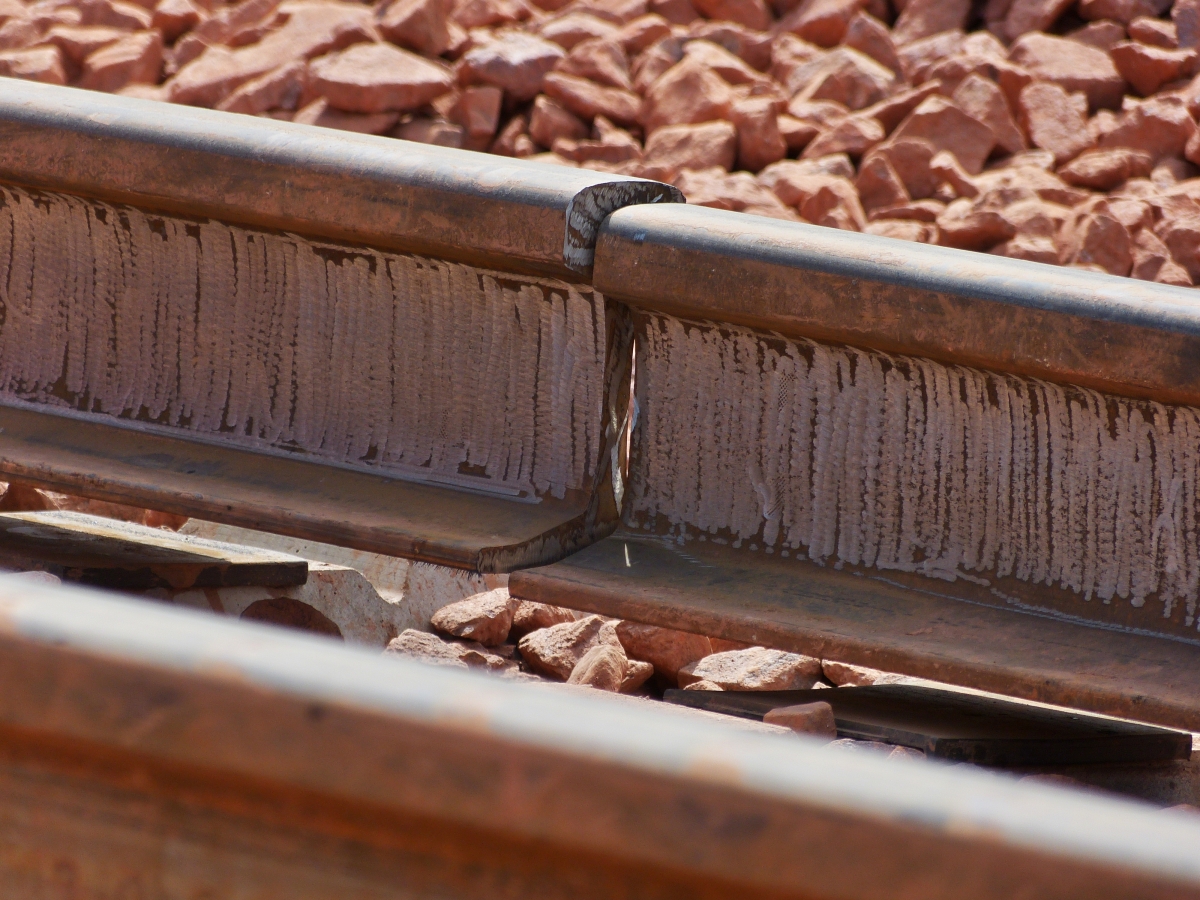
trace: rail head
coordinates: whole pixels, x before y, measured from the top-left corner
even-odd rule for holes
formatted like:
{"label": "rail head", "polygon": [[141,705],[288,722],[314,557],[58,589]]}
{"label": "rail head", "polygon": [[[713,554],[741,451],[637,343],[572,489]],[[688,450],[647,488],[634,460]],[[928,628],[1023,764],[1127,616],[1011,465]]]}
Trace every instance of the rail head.
{"label": "rail head", "polygon": [[578,280],[589,276],[596,230],[607,213],[630,203],[681,202],[679,190],[657,182],[254,117],[5,78],[0,81],[0,181],[70,193],[182,215],[200,216],[438,257],[476,265]]}
{"label": "rail head", "polygon": [[1193,290],[1091,272],[691,206],[622,209],[604,221],[597,244],[594,284],[602,292],[643,308],[679,316],[743,325],[766,331],[975,366],[1165,402],[1200,405],[1200,295]]}
{"label": "rail head", "polygon": [[[971,770],[837,753],[800,738],[741,734],[664,709],[639,709],[601,695],[583,695],[387,659],[324,639],[76,589],[53,589],[0,579],[0,669],[7,687],[0,700],[0,784],[34,764],[16,758],[27,744],[39,768],[67,765],[87,789],[71,815],[102,818],[107,794],[91,785],[131,768],[144,805],[181,803],[186,785],[200,778],[211,798],[243,792],[239,815],[252,815],[255,792],[272,794],[275,807],[308,811],[288,827],[319,833],[325,802],[370,823],[376,837],[394,828],[402,849],[431,826],[470,829],[472,853],[485,862],[504,841],[533,841],[547,859],[539,878],[566,878],[599,858],[607,872],[627,872],[638,896],[661,878],[696,879],[706,896],[902,897],[919,885],[922,897],[1007,897],[1026,889],[1045,897],[1200,897],[1200,823],[1129,802],[1028,784]],[[200,878],[165,853],[161,878]],[[404,877],[410,854],[393,852],[391,878]],[[91,859],[81,872],[121,866],[122,859]],[[130,828],[127,818],[110,817],[106,828]],[[6,795],[0,791],[0,823],[9,820]],[[35,844],[44,831],[34,827],[20,837]],[[203,839],[218,847],[223,834],[217,829]],[[290,793],[308,798],[298,805],[279,800]],[[299,861],[301,873],[324,858]],[[10,853],[0,865],[20,868]],[[595,897],[613,887],[597,882]],[[86,842],[70,849],[86,856]],[[159,832],[141,840],[168,840]]]}

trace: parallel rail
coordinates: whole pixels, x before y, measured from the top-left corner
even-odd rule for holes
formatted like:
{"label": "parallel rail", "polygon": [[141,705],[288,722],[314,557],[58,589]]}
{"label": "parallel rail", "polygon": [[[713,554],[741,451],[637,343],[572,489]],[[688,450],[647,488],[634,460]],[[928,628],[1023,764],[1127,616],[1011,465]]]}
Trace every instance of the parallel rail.
{"label": "parallel rail", "polygon": [[1194,290],[1062,267],[696,207],[622,209],[605,219],[598,235],[594,284],[607,295],[641,308],[688,318],[742,324],[758,330],[923,357],[1092,388],[1111,394],[1200,406],[1200,303]]}
{"label": "parallel rail", "polygon": [[648,711],[602,695],[558,695],[549,689],[388,659],[323,639],[75,589],[49,589],[0,582],[0,668],[6,689],[0,697],[0,875],[12,896],[39,896],[68,884],[92,897],[123,891],[145,896],[425,897],[429,896],[650,897],[959,898],[1179,898],[1200,896],[1200,826],[1192,816],[957,768],[840,754],[798,737],[738,734],[667,708]]}
{"label": "parallel rail", "polygon": [[0,101],[0,177],[6,182],[75,194],[178,215],[205,217],[458,261],[482,267],[582,281],[590,274],[597,231],[606,215],[627,204],[680,200],[675,188],[644,180],[584,170],[530,164],[500,157],[193,108],[187,108],[6,78]]}

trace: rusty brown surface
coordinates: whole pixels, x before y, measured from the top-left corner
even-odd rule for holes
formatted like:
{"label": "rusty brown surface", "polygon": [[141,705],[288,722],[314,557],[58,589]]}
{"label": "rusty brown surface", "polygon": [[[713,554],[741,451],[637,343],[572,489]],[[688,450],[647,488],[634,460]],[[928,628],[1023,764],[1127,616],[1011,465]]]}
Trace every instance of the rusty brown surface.
{"label": "rusty brown surface", "polygon": [[306,584],[308,576],[308,561],[292,555],[192,537],[157,528],[73,512],[0,513],[0,568],[45,571],[64,579],[94,586],[128,590],[209,588],[243,586],[284,587]]}
{"label": "rusty brown surface", "polygon": [[17,896],[108,896],[365,897],[614,897],[977,898],[1046,897],[1179,898],[1200,896],[1200,867],[1193,856],[1200,824],[1132,804],[926,765],[833,754],[799,738],[746,735],[589,696],[558,697],[542,689],[386,659],[317,638],[95,595],[0,585],[0,679],[0,879]]}
{"label": "rusty brown surface", "polygon": [[618,521],[625,460],[613,451],[627,433],[633,330],[627,314],[613,304],[605,304],[606,345],[601,421],[596,425],[598,470],[586,490],[568,491],[563,499],[540,495],[528,502],[420,483],[281,453],[221,443],[220,436],[177,437],[178,431],[86,413],[67,414],[20,402],[0,405],[0,473],[9,478],[104,501],[139,506],[481,572],[498,572],[555,560],[613,531]]}
{"label": "rusty brown surface", "polygon": [[346,468],[244,450],[39,410],[0,405],[0,471],[6,477],[95,499],[140,506],[370,551],[484,572],[505,571],[513,567],[556,558],[590,541],[589,526],[611,531],[612,522],[586,516],[586,504],[543,498],[539,503],[525,503],[370,474]]}
{"label": "rusty brown surface", "polygon": [[745,325],[763,330],[919,356],[1090,387],[1121,395],[1200,405],[1200,307],[1192,290],[1070,269],[696,207],[626,208],[607,218],[597,245],[594,284],[599,291],[638,306],[682,316]]}
{"label": "rusty brown surface", "polygon": [[135,205],[163,212],[201,216],[433,256],[493,268],[580,280],[589,273],[595,231],[604,215],[626,203],[682,200],[676,189],[654,182],[276,121],[8,79],[0,89],[0,180]]}
{"label": "rusty brown surface", "polygon": [[[0,181],[43,187],[160,210],[434,255],[515,272],[550,274],[576,282],[590,272],[596,230],[606,214],[627,203],[676,201],[679,192],[654,182],[544,166],[471,153],[29,83],[7,80],[0,101]],[[0,471],[9,477],[98,499],[154,508],[479,571],[503,571],[560,557],[616,527],[622,478],[613,478],[611,450],[626,422],[631,339],[626,317],[610,304],[606,312],[609,339],[598,457],[602,462],[592,484],[558,499],[513,504],[315,464],[221,447],[219,437],[206,444],[176,441],[163,433],[113,431],[101,417],[37,421],[29,411],[0,410],[0,418],[11,419]]]}
{"label": "rusty brown surface", "polygon": [[915,577],[903,582],[891,573],[838,571],[806,562],[693,542],[681,547],[668,539],[620,531],[560,563],[513,574],[509,584],[514,597],[729,639],[757,644],[1052,704],[1200,732],[1200,639],[1094,622],[1030,606],[1020,609],[956,595],[962,586]]}

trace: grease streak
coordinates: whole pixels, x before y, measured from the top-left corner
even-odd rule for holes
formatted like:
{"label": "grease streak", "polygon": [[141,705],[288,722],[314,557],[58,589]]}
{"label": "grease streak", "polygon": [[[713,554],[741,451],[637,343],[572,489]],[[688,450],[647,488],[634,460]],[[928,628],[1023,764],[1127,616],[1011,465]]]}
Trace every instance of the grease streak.
{"label": "grease streak", "polygon": [[591,486],[600,440],[606,338],[603,299],[589,290],[558,282],[507,275],[431,259],[343,247],[205,221],[193,222],[67,196],[6,187],[0,191],[0,391],[11,398],[162,425],[251,445],[265,445],[380,471],[557,496]]}
{"label": "grease streak", "polygon": [[1197,542],[1200,484],[1200,410],[1106,396],[1094,391],[912,358],[771,337],[744,329],[651,316],[640,336],[638,402],[641,410],[626,518],[632,525],[682,535],[703,535],[829,562],[980,581],[980,573],[1067,588],[1088,598],[1126,598],[1138,607],[1151,595],[1163,601],[1165,617],[1181,599],[1192,626],[1200,581],[1200,547]]}

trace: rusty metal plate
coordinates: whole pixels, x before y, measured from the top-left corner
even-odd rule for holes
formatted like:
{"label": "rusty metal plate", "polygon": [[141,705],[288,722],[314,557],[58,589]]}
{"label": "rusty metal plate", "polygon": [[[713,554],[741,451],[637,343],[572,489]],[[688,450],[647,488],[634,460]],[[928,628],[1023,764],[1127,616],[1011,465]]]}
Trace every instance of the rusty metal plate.
{"label": "rusty metal plate", "polygon": [[597,693],[584,696],[390,659],[319,638],[74,590],[0,583],[0,861],[0,879],[15,896],[42,896],[69,884],[76,895],[359,897],[788,897],[827,900],[1074,898],[1200,898],[1200,822],[1140,804],[935,765],[841,754],[795,736],[737,734],[715,722],[687,720],[669,707],[643,709]]}
{"label": "rusty metal plate", "polygon": [[509,591],[519,598],[832,659],[1026,699],[1200,732],[1200,640],[1086,620],[1047,609],[1006,607],[961,599],[931,578],[912,588],[900,584],[888,572],[844,572],[802,561],[692,541],[681,545],[670,539],[620,531],[560,563],[513,574]]}
{"label": "rusty metal plate", "polygon": [[587,170],[539,164],[490,155],[6,78],[0,84],[0,180],[186,215],[196,215],[405,251],[507,270],[579,280],[590,273],[596,228],[607,213],[629,203],[683,201],[678,189],[655,182]]}
{"label": "rusty metal plate", "polygon": [[605,220],[597,246],[594,282],[597,289],[638,306],[682,316],[746,325],[767,331],[919,356],[1091,387],[1116,394],[1200,405],[1200,305],[1195,290],[826,228],[691,206],[622,209]]}
{"label": "rusty metal plate", "polygon": [[988,696],[913,684],[878,684],[869,686],[771,691],[693,690],[668,689],[663,695],[666,702],[758,721],[775,709],[816,702],[828,704],[832,709],[839,738],[881,742],[911,748],[942,760],[1003,768],[1166,763],[1191,758],[1193,734]]}
{"label": "rusty metal plate", "polygon": [[583,507],[548,497],[532,504],[371,474],[354,469],[171,436],[143,428],[0,404],[0,469],[6,476],[55,490],[371,551],[484,572],[502,571],[540,559],[557,558],[585,542],[596,523]]}
{"label": "rusty metal plate", "polygon": [[45,571],[67,580],[99,587],[128,590],[209,588],[243,586],[282,587],[304,585],[308,577],[308,561],[288,554],[205,539],[93,515],[62,511],[0,513],[0,567]]}

